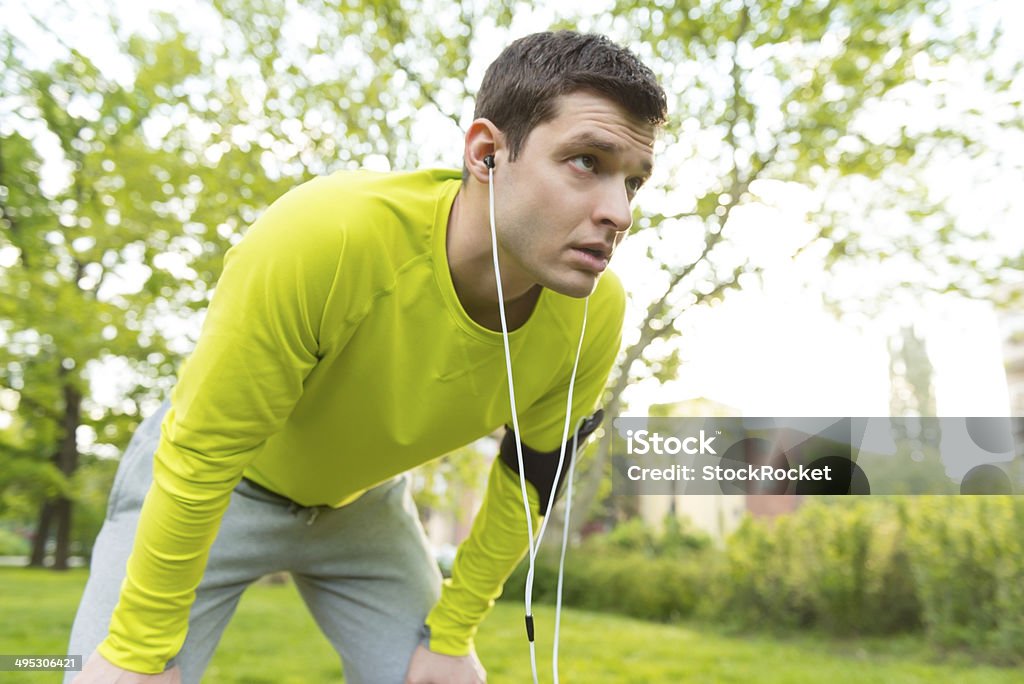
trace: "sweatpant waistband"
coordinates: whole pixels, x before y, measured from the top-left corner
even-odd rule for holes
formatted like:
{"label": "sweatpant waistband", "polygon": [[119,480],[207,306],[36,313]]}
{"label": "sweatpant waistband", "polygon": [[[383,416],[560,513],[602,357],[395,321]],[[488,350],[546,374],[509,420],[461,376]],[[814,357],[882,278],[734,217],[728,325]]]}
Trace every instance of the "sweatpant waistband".
{"label": "sweatpant waistband", "polygon": [[266,501],[287,506],[296,506],[305,507],[291,499],[269,489],[259,484],[248,478],[243,476],[239,484],[235,489],[242,488],[248,490],[246,493]]}
{"label": "sweatpant waistband", "polygon": [[323,510],[331,508],[325,505],[311,506],[303,505],[264,487],[244,476],[235,489],[242,495],[275,505],[287,507],[290,513],[297,516],[301,513],[306,516],[306,525],[312,525]]}
{"label": "sweatpant waistband", "polygon": [[[235,489],[242,495],[269,503],[288,507],[292,512],[303,511],[309,511],[332,510],[334,506],[323,504],[308,506],[295,501],[263,486],[244,476]],[[372,497],[382,495],[389,489],[395,486],[406,475],[397,475],[366,490],[341,506],[344,507],[368,495]]]}

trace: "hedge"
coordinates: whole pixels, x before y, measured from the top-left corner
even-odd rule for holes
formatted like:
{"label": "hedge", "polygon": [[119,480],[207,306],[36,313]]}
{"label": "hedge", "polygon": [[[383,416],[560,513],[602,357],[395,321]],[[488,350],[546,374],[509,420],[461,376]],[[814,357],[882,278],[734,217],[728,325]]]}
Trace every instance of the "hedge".
{"label": "hedge", "polygon": [[[592,539],[570,552],[565,571],[564,605],[661,621],[697,618],[739,628],[810,629],[838,636],[920,633],[938,648],[963,647],[996,662],[1024,663],[1024,498],[978,496],[974,497],[864,497],[809,500],[794,513],[771,520],[747,519],[720,549],[685,530],[661,536],[633,521],[623,530]],[[534,601],[554,603],[557,578],[557,556],[547,551],[537,559]],[[526,570],[524,561],[506,584],[504,600],[522,601]]]}

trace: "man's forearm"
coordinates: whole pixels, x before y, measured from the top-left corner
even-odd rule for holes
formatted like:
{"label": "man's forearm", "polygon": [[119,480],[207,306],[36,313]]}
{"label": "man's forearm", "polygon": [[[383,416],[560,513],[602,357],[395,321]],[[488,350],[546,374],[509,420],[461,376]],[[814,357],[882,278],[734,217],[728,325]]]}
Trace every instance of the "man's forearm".
{"label": "man's forearm", "polygon": [[158,673],[179,650],[187,632],[188,615],[221,519],[229,501],[230,490],[222,496],[191,507],[184,506],[155,483],[146,496],[119,601],[112,616],[108,636],[97,649],[108,661],[123,668],[137,672]]}

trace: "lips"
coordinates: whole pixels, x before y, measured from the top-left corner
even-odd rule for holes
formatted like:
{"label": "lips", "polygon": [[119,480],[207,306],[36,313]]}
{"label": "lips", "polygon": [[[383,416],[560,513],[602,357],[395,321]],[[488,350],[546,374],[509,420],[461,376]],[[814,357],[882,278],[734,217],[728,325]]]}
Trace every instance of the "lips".
{"label": "lips", "polygon": [[591,243],[574,244],[572,248],[591,253],[600,258],[609,259],[614,248],[603,242],[595,242]]}
{"label": "lips", "polygon": [[603,244],[595,243],[579,245],[572,245],[572,252],[577,262],[586,269],[599,273],[605,270],[609,262],[612,250]]}

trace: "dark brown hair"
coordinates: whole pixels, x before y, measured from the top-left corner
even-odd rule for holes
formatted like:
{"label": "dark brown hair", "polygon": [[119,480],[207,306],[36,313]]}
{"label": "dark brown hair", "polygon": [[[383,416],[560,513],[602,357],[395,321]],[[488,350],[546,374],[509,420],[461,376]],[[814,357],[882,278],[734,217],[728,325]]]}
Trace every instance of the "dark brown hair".
{"label": "dark brown hair", "polygon": [[590,90],[619,104],[634,118],[658,126],[665,124],[667,109],[666,96],[651,70],[630,51],[617,45],[604,36],[564,30],[532,34],[512,42],[487,69],[477,97],[474,118],[486,118],[496,125],[506,137],[511,161],[515,160],[533,128],[557,116],[556,101],[560,96],[583,90]]}

